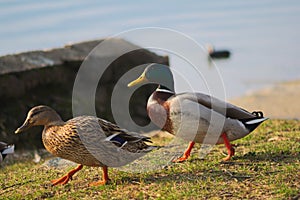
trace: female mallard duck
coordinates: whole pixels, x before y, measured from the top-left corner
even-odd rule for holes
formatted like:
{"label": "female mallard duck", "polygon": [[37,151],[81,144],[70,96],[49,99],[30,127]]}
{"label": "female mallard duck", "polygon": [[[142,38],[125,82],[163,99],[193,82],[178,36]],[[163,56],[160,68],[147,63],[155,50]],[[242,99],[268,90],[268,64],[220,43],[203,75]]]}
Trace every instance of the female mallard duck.
{"label": "female mallard duck", "polygon": [[7,154],[11,154],[14,153],[14,145],[9,145],[3,142],[0,142],[0,163],[3,161]]}
{"label": "female mallard duck", "polygon": [[189,93],[175,94],[173,76],[169,67],[159,64],[154,63],[147,66],[141,76],[137,79],[128,84],[128,87],[144,83],[153,83],[160,84],[154,93],[148,98],[147,108],[148,114],[151,120],[158,126],[164,130],[190,141],[189,145],[182,157],[174,160],[174,162],[181,162],[189,158],[191,150],[195,143],[218,144],[224,143],[228,151],[228,156],[224,160],[229,160],[235,153],[234,149],[229,142],[243,137],[247,135],[257,127],[261,123],[267,119],[263,117],[262,112],[255,112],[251,113],[243,109],[205,94],[199,93]]}
{"label": "female mallard duck", "polygon": [[64,122],[58,114],[51,107],[41,105],[43,106],[36,106],[29,111],[26,119],[22,126],[15,131],[16,134],[24,131],[33,126],[37,126],[41,125],[45,127],[42,134],[42,140],[45,147],[48,151],[54,155],[74,162],[79,164],[77,167],[69,172],[61,178],[52,181],[52,185],[62,184],[66,184],[76,172],[82,169],[83,165],[90,166],[100,166],[103,170],[103,174],[102,181],[94,182],[89,185],[93,186],[105,184],[109,181],[107,167],[113,167],[125,165],[137,158],[152,150],[154,146],[149,146],[144,142],[150,142],[149,138],[140,135],[136,133],[130,133],[114,124],[99,118],[91,116],[79,116]]}

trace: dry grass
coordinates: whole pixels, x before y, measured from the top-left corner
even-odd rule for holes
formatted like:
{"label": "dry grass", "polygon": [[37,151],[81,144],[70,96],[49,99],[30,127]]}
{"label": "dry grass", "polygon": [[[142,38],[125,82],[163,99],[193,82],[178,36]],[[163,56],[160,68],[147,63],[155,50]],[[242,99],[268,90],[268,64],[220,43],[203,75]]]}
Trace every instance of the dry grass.
{"label": "dry grass", "polygon": [[[229,162],[220,162],[226,149],[221,145],[217,146],[203,159],[198,158],[197,148],[194,149],[192,158],[181,164],[171,164],[160,170],[141,173],[133,173],[120,171],[116,169],[110,169],[109,172],[112,182],[108,185],[96,187],[89,187],[88,183],[101,178],[101,169],[85,167],[82,171],[75,175],[68,185],[52,187],[49,180],[62,176],[68,170],[47,169],[40,164],[35,164],[29,159],[18,161],[7,160],[0,172],[1,187],[0,194],[1,198],[14,199],[42,199],[46,198],[61,199],[291,199],[300,194],[300,122],[295,120],[269,120],[248,136],[235,142],[236,146],[236,156]],[[157,142],[160,138],[154,138]]]}

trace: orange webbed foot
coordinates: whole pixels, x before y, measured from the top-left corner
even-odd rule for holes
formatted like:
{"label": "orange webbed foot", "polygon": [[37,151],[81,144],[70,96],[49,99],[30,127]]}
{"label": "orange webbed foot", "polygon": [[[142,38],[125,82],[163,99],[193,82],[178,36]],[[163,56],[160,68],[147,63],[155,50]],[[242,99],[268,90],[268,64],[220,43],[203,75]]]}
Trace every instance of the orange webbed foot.
{"label": "orange webbed foot", "polygon": [[92,182],[88,185],[90,186],[93,186],[106,185],[110,180],[108,176],[108,169],[105,165],[105,167],[102,167],[103,172],[102,175],[103,180],[100,180],[96,182]]}
{"label": "orange webbed foot", "polygon": [[105,185],[112,180],[109,179],[107,180],[102,180],[94,182],[92,182],[88,185],[91,186],[96,186]]}
{"label": "orange webbed foot", "polygon": [[231,144],[227,137],[226,133],[224,133],[221,135],[224,141],[224,143],[228,151],[228,156],[224,158],[223,157],[223,161],[227,161],[231,159],[232,155],[233,157],[235,153],[235,150],[233,146]]}
{"label": "orange webbed foot", "polygon": [[175,163],[180,163],[185,161],[191,156],[189,155],[185,155],[184,153],[184,155],[180,157],[173,160],[171,161]]}
{"label": "orange webbed foot", "polygon": [[227,155],[224,159],[223,157],[223,161],[227,161],[231,159],[232,155],[233,157],[235,153],[235,150],[232,146],[228,151],[228,157]]}
{"label": "orange webbed foot", "polygon": [[72,176],[78,171],[82,169],[83,165],[79,164],[77,167],[69,172],[64,176],[58,179],[55,179],[51,181],[52,185],[54,186],[59,184],[63,185],[67,183],[68,183],[69,180],[72,180]]}
{"label": "orange webbed foot", "polygon": [[179,158],[172,160],[172,162],[176,163],[180,163],[186,161],[190,156],[191,151],[195,143],[196,142],[190,142],[188,147],[185,151],[183,155]]}
{"label": "orange webbed foot", "polygon": [[51,180],[51,182],[53,186],[61,184],[62,185],[66,184],[66,182],[67,184],[69,180],[72,179],[70,176],[66,175],[58,179]]}

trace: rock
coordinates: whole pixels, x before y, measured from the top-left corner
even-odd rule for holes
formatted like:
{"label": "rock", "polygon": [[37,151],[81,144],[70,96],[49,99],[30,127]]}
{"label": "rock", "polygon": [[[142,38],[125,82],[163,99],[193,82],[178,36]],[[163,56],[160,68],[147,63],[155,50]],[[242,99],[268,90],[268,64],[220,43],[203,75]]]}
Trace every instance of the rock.
{"label": "rock", "polygon": [[46,161],[41,165],[43,166],[53,168],[60,169],[64,169],[68,167],[74,166],[78,165],[77,164],[71,161],[67,160],[57,157],[53,158],[52,158]]}
{"label": "rock", "polygon": [[[0,138],[10,143],[14,143],[17,148],[38,149],[42,147],[41,135],[42,127],[33,128],[30,132],[17,135],[14,134],[15,129],[20,126],[23,122],[29,109],[34,106],[42,104],[52,107],[61,115],[64,120],[72,119],[72,96],[74,81],[80,67],[84,60],[89,54],[102,40],[91,41],[67,45],[62,48],[40,51],[34,51],[0,57]],[[87,61],[97,59],[96,67],[102,66],[117,54],[125,50],[134,50],[130,52],[118,57],[111,63],[99,81],[95,99],[97,116],[114,122],[111,109],[111,95],[116,83],[129,70],[136,66],[154,62],[168,65],[168,57],[159,56],[145,49],[141,49],[137,46],[121,39],[110,39],[110,43],[105,43],[107,50],[103,53],[96,51],[93,56],[88,57]],[[144,111],[140,107],[141,103],[146,104],[148,98],[154,90],[156,86],[152,85],[145,85],[134,94],[135,97],[130,102],[130,107],[133,120],[146,124],[150,122],[145,109]],[[97,74],[92,74],[89,78],[98,80]],[[127,89],[126,82],[121,82],[123,90]],[[137,77],[130,77],[133,79]]]}

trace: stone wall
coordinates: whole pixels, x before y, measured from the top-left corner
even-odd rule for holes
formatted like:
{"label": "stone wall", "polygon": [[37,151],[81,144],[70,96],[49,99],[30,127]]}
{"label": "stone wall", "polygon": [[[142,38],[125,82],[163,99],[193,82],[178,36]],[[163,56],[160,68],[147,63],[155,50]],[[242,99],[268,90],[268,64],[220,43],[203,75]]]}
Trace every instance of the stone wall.
{"label": "stone wall", "polygon": [[[37,105],[47,105],[55,109],[62,117],[65,120],[72,118],[72,91],[75,79],[79,68],[87,56],[102,40],[98,40],[69,45],[62,48],[49,50],[28,52],[0,57],[0,141],[4,141],[10,143],[15,143],[17,148],[40,148],[43,146],[41,140],[42,127],[35,127],[31,130],[20,135],[15,135],[14,130],[23,123],[29,109]],[[114,39],[107,43],[109,47],[108,53],[95,55],[100,62],[107,60],[115,56],[111,52],[121,53],[117,51],[125,50],[127,52],[113,61],[105,71],[99,82],[95,99],[96,109],[98,117],[114,122],[111,110],[111,93],[116,83],[127,71],[136,66],[154,62],[168,65],[168,57],[159,56],[147,50],[138,47],[128,42],[121,39]],[[134,121],[140,125],[146,125],[150,122],[146,112],[146,103],[148,98],[155,88],[155,85],[145,85],[134,92],[130,104],[130,112]],[[142,67],[137,74],[142,72]],[[126,87],[126,83],[124,83],[124,88]]]}

